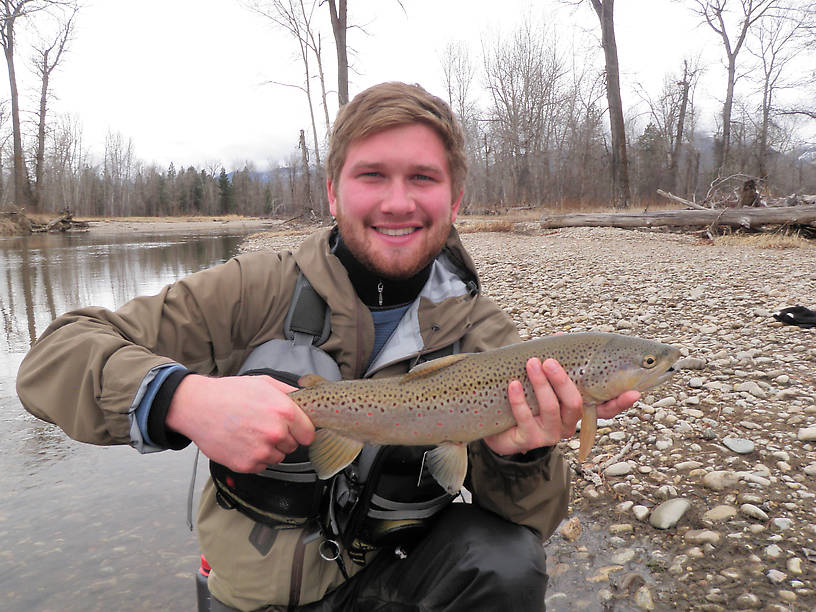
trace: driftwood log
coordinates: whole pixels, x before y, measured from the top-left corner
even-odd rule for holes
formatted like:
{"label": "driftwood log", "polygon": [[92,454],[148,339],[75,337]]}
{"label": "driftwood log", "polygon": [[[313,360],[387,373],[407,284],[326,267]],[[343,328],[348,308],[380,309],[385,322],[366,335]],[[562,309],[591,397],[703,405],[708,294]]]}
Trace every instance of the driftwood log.
{"label": "driftwood log", "polygon": [[628,228],[641,227],[709,227],[726,226],[734,228],[754,229],[764,225],[816,225],[816,205],[785,207],[705,209],[660,211],[640,213],[629,212],[613,213],[579,213],[544,216],[540,222],[541,228],[556,228],[586,226],[598,226]]}

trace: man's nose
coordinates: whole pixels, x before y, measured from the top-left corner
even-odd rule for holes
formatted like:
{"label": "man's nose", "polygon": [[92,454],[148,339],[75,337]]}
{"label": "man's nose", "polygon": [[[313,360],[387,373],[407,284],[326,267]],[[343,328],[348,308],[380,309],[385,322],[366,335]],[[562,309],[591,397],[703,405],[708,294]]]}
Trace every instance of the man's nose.
{"label": "man's nose", "polygon": [[391,183],[381,205],[381,211],[393,214],[410,214],[415,210],[416,206],[415,200],[410,190],[403,180],[394,180]]}

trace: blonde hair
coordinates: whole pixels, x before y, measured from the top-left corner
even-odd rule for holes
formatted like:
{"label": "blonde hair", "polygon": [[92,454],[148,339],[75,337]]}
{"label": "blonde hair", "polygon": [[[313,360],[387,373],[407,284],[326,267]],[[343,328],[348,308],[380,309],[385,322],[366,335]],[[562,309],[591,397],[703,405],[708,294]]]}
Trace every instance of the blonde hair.
{"label": "blonde hair", "polygon": [[450,107],[445,101],[431,94],[417,84],[411,85],[400,82],[385,82],[371,87],[358,94],[350,102],[340,109],[333,125],[326,165],[327,176],[337,184],[350,144],[354,141],[383,130],[417,122],[427,125],[439,135],[445,149],[452,185],[452,195],[455,200],[463,188],[467,169],[467,164],[464,149],[464,135],[461,127]]}

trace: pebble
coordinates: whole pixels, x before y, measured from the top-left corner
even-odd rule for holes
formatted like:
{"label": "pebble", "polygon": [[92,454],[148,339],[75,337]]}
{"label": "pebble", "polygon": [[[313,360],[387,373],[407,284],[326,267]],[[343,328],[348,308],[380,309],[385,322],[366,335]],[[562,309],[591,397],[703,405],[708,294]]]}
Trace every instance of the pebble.
{"label": "pebble", "polygon": [[783,582],[787,577],[784,573],[780,571],[775,569],[770,569],[766,574],[769,580],[774,584],[779,584]]}
{"label": "pebble", "polygon": [[625,461],[623,462],[619,462],[611,465],[604,470],[604,474],[607,476],[620,476],[630,474],[632,471],[632,466],[629,462]]}
{"label": "pebble", "polygon": [[761,607],[761,601],[758,596],[751,593],[743,593],[737,597],[735,602],[739,609],[753,609]]}
{"label": "pebble", "polygon": [[755,451],[755,443],[748,439],[732,437],[725,437],[722,441],[725,446],[732,451],[739,454],[749,454]]}
{"label": "pebble", "polygon": [[739,482],[739,477],[736,473],[731,471],[716,470],[706,474],[703,478],[703,485],[710,489],[717,491],[722,491],[726,489],[735,487]]}
{"label": "pebble", "polygon": [[691,506],[691,502],[683,498],[675,498],[662,503],[653,509],[649,517],[649,521],[652,526],[658,529],[668,529],[676,525],[685,513]]}
{"label": "pebble", "polygon": [[684,534],[684,539],[690,543],[695,544],[717,544],[722,539],[722,535],[718,532],[710,530],[690,530]]}
{"label": "pebble", "polygon": [[649,508],[645,506],[641,505],[636,505],[632,507],[632,511],[637,520],[644,521],[648,517],[649,513]]}
{"label": "pebble", "polygon": [[763,521],[768,521],[769,517],[764,511],[755,505],[749,503],[745,503],[740,506],[740,512],[745,516]]}
{"label": "pebble", "polygon": [[577,517],[572,517],[563,524],[560,529],[560,535],[567,541],[573,542],[579,538],[582,530],[580,519]]}
{"label": "pebble", "polygon": [[644,610],[654,610],[655,606],[652,594],[648,586],[644,585],[637,590],[634,596],[634,601],[635,605]]}
{"label": "pebble", "polygon": [[803,573],[802,566],[802,560],[796,557],[794,557],[787,560],[787,569],[791,574],[800,575]]}
{"label": "pebble", "polygon": [[724,505],[719,505],[704,513],[702,519],[713,522],[722,522],[727,521],[733,518],[737,515],[737,509],[732,506],[723,504]]}
{"label": "pebble", "polygon": [[797,439],[800,441],[816,441],[816,427],[809,427],[807,428],[801,428],[798,430]]}
{"label": "pebble", "polygon": [[781,530],[785,530],[790,529],[793,524],[793,520],[786,518],[776,518],[772,520],[772,524],[776,529]]}
{"label": "pebble", "polygon": [[765,548],[765,555],[770,558],[773,559],[779,558],[783,552],[781,548],[776,544],[771,544]]}

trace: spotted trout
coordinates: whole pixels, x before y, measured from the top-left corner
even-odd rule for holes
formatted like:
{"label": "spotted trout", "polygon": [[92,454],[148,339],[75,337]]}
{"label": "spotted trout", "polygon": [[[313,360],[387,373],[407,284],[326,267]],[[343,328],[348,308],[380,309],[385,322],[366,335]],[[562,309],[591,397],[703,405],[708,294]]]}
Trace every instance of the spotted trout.
{"label": "spotted trout", "polygon": [[644,391],[662,383],[674,373],[673,366],[681,354],[676,348],[650,340],[610,333],[587,332],[550,336],[479,353],[453,355],[424,363],[397,377],[329,382],[316,375],[306,375],[299,380],[303,388],[289,394],[318,429],[309,450],[310,460],[321,479],[330,478],[353,461],[366,443],[383,445],[436,446],[425,455],[425,464],[436,481],[452,495],[461,489],[467,470],[467,443],[507,430],[516,424],[507,397],[508,384],[514,379],[522,382],[527,402],[535,415],[539,409],[525,366],[530,357],[557,359],[581,393],[584,402],[578,459],[585,460],[594,442],[597,424],[596,406],[629,390]]}

